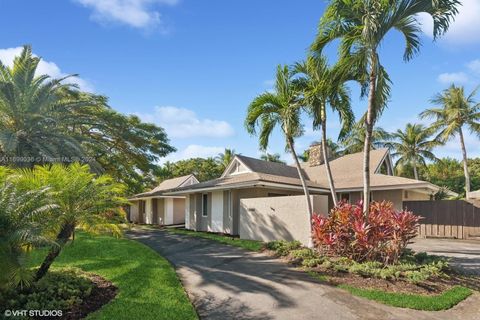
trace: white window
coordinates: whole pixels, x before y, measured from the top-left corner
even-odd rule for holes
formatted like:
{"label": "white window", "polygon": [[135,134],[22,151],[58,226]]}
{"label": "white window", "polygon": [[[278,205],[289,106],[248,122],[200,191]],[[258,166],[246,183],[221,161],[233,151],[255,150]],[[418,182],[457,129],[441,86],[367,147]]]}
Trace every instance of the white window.
{"label": "white window", "polygon": [[202,215],[203,217],[207,217],[208,215],[208,194],[203,194],[202,197]]}

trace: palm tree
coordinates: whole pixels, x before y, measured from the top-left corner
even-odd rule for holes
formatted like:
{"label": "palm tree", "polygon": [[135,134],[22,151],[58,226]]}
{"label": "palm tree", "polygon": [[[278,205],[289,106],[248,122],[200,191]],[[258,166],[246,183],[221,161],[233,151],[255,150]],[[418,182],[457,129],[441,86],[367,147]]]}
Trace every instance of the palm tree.
{"label": "palm tree", "polygon": [[432,149],[440,144],[437,140],[433,139],[434,140],[429,139],[433,136],[434,132],[431,128],[427,128],[421,124],[414,124],[408,123],[404,131],[399,129],[391,135],[393,140],[387,144],[395,151],[392,155],[394,158],[398,157],[395,167],[408,165],[406,166],[412,166],[415,179],[419,179],[418,171],[417,169],[419,165],[426,166],[426,159],[433,161],[438,161],[439,159],[432,153]]}
{"label": "palm tree", "polygon": [[21,170],[15,180],[16,185],[22,190],[28,191],[41,189],[45,186],[49,186],[54,195],[55,204],[58,206],[53,215],[51,222],[56,234],[55,240],[56,245],[52,246],[34,277],[37,281],[45,275],[62,248],[75,234],[75,230],[78,226],[88,232],[110,231],[117,235],[121,233],[120,228],[111,220],[113,213],[122,214],[120,207],[128,203],[122,196],[125,190],[124,185],[117,183],[108,175],[95,176],[90,170],[89,166],[74,163],[69,166],[58,164],[47,166],[35,166],[34,170],[28,169]]}
{"label": "palm tree", "polygon": [[221,167],[225,169],[228,165],[232,161],[236,154],[235,150],[233,149],[231,149],[225,148],[224,152],[217,155],[216,159],[220,165]]}
{"label": "palm tree", "polygon": [[277,153],[272,154],[270,153],[265,152],[265,154],[262,154],[260,158],[265,161],[279,163],[285,164],[286,163],[282,160],[281,159],[281,155]]}
{"label": "palm tree", "polygon": [[474,98],[479,89],[479,86],[466,97],[464,88],[451,85],[449,88],[438,94],[432,99],[432,103],[439,107],[428,109],[421,113],[421,118],[431,118],[435,120],[431,128],[439,132],[437,138],[443,142],[453,139],[458,135],[462,152],[464,173],[465,177],[465,188],[467,199],[469,194],[471,186],[467,160],[468,160],[464,137],[464,129],[468,129],[472,132],[480,136],[480,103],[477,103]]}
{"label": "palm tree", "polygon": [[313,129],[321,128],[321,144],[325,168],[334,205],[337,206],[337,196],[333,178],[329,163],[326,127],[327,125],[327,105],[339,115],[342,126],[340,137],[344,136],[350,129],[354,122],[354,115],[350,105],[350,101],[348,89],[345,85],[345,80],[341,78],[342,74],[335,69],[329,67],[325,58],[320,55],[310,55],[305,61],[294,64],[294,71],[301,77],[295,81],[302,93],[303,97],[302,102],[310,115],[313,119]]}
{"label": "palm tree", "polygon": [[64,157],[86,157],[78,139],[74,138],[63,130],[64,116],[67,112],[89,104],[89,100],[71,96],[74,85],[62,82],[70,76],[59,79],[52,79],[46,75],[35,76],[40,58],[33,56],[30,46],[25,46],[21,54],[15,58],[12,68],[6,66],[0,62],[0,154],[10,157],[19,157],[22,161],[15,161],[14,165],[19,166],[33,167],[34,164],[49,162],[53,159],[58,158],[60,154]]}
{"label": "palm tree", "polygon": [[25,255],[34,248],[47,245],[55,245],[47,235],[48,234],[46,226],[48,226],[49,214],[56,207],[51,201],[52,195],[48,188],[44,188],[28,192],[24,192],[18,189],[7,177],[14,173],[6,171],[5,167],[0,167],[0,271],[0,288],[4,286],[11,287],[18,287],[22,288],[29,285],[33,278],[33,274],[25,264]]}
{"label": "palm tree", "polygon": [[313,52],[321,53],[325,46],[333,41],[340,39],[339,52],[340,56],[339,63],[344,69],[349,78],[357,80],[361,85],[361,93],[362,97],[368,96],[368,105],[364,120],[366,130],[365,135],[363,170],[364,181],[363,200],[363,209],[366,214],[369,208],[370,180],[370,155],[371,139],[374,125],[380,116],[386,105],[390,94],[390,79],[381,62],[378,50],[389,31],[396,30],[402,34],[405,40],[404,60],[408,61],[419,52],[421,44],[420,34],[422,30],[416,16],[420,13],[428,13],[433,19],[433,34],[435,39],[445,33],[458,11],[460,0],[393,0],[389,1],[379,0],[332,0],[326,10],[319,24],[319,31],[312,47]]}
{"label": "palm tree", "polygon": [[[344,149],[343,148],[342,154],[349,154],[361,152],[364,148],[365,144],[365,128],[363,123],[359,122],[352,127],[350,132],[345,136],[340,139],[340,142]],[[387,132],[387,131],[380,127],[377,127],[372,130],[372,134],[370,140],[371,148],[376,149],[383,148],[387,146],[389,140],[391,140],[391,134]]]}
{"label": "palm tree", "polygon": [[249,133],[253,135],[258,135],[261,149],[266,150],[268,146],[270,137],[275,127],[279,126],[284,136],[286,143],[286,149],[290,151],[296,166],[306,199],[309,221],[311,231],[312,223],[312,206],[308,187],[296,153],[294,141],[303,134],[303,129],[300,118],[301,108],[298,95],[293,86],[291,80],[291,75],[288,67],[279,65],[277,69],[275,87],[275,93],[266,92],[256,97],[249,106],[245,123],[246,128]]}

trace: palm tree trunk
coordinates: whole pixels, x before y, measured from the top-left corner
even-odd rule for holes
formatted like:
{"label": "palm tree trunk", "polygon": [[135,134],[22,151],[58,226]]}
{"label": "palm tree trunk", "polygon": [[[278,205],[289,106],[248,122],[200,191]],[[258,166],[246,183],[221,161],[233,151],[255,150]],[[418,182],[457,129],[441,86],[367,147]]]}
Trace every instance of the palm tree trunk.
{"label": "palm tree trunk", "polygon": [[329,185],[334,206],[337,206],[337,200],[336,191],[331,170],[327,153],[327,148],[326,127],[326,120],[324,115],[322,118],[322,151],[324,159],[324,163]]}
{"label": "palm tree trunk", "polygon": [[309,239],[310,239],[309,247],[313,246],[313,242],[311,234],[312,228],[312,224],[313,212],[312,205],[310,197],[310,195],[307,184],[302,171],[299,160],[294,148],[294,144],[293,139],[287,139],[288,146],[292,154],[298,173],[304,192],[306,199],[309,221],[310,235]]}
{"label": "palm tree trunk", "polygon": [[370,151],[372,134],[373,130],[374,120],[374,109],[376,90],[376,83],[377,77],[376,73],[375,52],[372,55],[372,65],[370,75],[369,93],[368,102],[368,106],[367,113],[365,119],[365,127],[366,129],[364,146],[363,173],[364,182],[363,191],[363,208],[364,214],[368,214],[370,203]]}
{"label": "palm tree trunk", "polygon": [[37,281],[44,277],[48,271],[51,265],[60,253],[61,249],[66,243],[68,241],[74,230],[74,225],[67,222],[62,228],[56,238],[57,245],[51,247],[47,255],[42,263],[40,267],[37,271],[35,277],[35,281]]}
{"label": "palm tree trunk", "polygon": [[414,177],[416,180],[420,180],[419,179],[417,168],[417,165],[415,160],[413,160],[413,165]]}
{"label": "palm tree trunk", "polygon": [[468,159],[464,140],[463,131],[461,127],[460,126],[459,133],[461,146],[462,150],[463,162],[464,171],[465,179],[465,184],[466,198],[468,199],[470,191],[470,177],[468,169],[468,165],[467,161]]}

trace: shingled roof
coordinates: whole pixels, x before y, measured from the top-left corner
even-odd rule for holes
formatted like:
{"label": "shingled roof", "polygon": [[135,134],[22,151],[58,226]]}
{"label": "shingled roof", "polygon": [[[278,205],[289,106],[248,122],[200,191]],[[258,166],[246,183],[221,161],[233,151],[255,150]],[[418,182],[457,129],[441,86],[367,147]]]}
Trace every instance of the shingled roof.
{"label": "shingled roof", "polygon": [[163,194],[166,192],[180,187],[186,183],[192,177],[197,181],[196,177],[192,174],[188,175],[187,175],[166,180],[162,181],[159,185],[150,191],[138,194],[135,195],[131,197],[131,199],[135,199],[154,196],[158,196]]}

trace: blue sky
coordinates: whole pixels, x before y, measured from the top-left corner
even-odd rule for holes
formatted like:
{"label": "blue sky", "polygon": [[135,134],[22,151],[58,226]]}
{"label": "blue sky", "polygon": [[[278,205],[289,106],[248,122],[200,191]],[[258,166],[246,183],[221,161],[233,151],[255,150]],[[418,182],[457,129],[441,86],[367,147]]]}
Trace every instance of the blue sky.
{"label": "blue sky", "polygon": [[[76,72],[81,76],[76,80],[83,89],[108,96],[113,107],[121,112],[138,114],[144,119],[164,126],[178,152],[167,159],[174,160],[196,156],[213,156],[226,147],[233,148],[244,155],[259,156],[257,141],[242,129],[247,105],[258,94],[271,88],[276,65],[293,63],[303,58],[315,34],[318,21],[325,7],[325,1],[319,0],[292,1],[288,0],[78,0],[52,1],[1,0],[0,10],[5,13],[0,21],[0,59],[8,65],[22,44],[32,44],[34,53],[45,59],[39,70],[55,77]],[[429,106],[429,100],[435,93],[444,89],[453,81],[471,90],[480,83],[480,3],[476,0],[464,0],[461,12],[451,30],[443,39],[434,43],[429,35],[429,20],[421,17],[426,32],[421,54],[407,64],[402,61],[403,41],[397,34],[391,34],[381,49],[382,58],[394,83],[391,101],[379,125],[388,130],[400,129],[408,122],[418,122],[417,114]],[[318,139],[319,133],[311,130],[306,118],[306,135],[297,142],[298,149],[303,150],[312,141]],[[439,155],[461,157],[456,139],[436,151]],[[360,117],[367,103],[358,99],[358,88],[352,83],[351,87],[354,110]],[[270,151],[282,153],[289,162],[281,136],[278,132],[272,137]],[[469,156],[480,156],[480,144],[478,138],[467,136]],[[329,133],[334,139],[338,131],[338,121],[333,115],[329,118]],[[329,60],[334,61],[336,52],[334,47],[328,49]]]}

